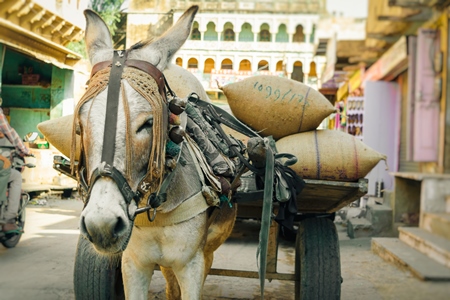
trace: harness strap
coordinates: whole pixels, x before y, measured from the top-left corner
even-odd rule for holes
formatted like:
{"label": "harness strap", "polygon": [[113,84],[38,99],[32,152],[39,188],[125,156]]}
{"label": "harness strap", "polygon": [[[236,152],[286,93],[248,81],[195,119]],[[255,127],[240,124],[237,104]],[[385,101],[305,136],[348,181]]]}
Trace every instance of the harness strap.
{"label": "harness strap", "polygon": [[[173,171],[166,175],[158,191],[154,192],[150,194],[147,200],[146,206],[136,209],[136,215],[146,212],[149,221],[151,222],[155,220],[157,209],[162,203],[166,202],[167,198],[167,190],[172,181],[174,177],[175,172]],[[182,142],[180,145],[180,149],[177,160],[177,166],[181,156],[181,152],[182,152],[181,148],[186,142]],[[153,208],[153,213],[151,216],[150,212]],[[136,193],[140,193],[138,187],[138,192]]]}
{"label": "harness strap", "polygon": [[149,220],[146,215],[142,214],[136,216],[135,222],[135,226],[150,227],[157,227],[168,226],[180,223],[188,220],[196,216],[205,211],[210,207],[203,196],[201,191],[186,200],[173,210],[167,213],[158,213],[158,218],[156,218],[152,221]]}
{"label": "harness strap", "polygon": [[204,174],[214,189],[216,191],[221,192],[221,183],[214,174],[213,170],[211,168],[202,152],[198,147],[196,143],[188,136],[185,137],[188,142],[188,148],[193,159],[203,185],[206,186],[205,181],[203,176]]}
{"label": "harness strap", "polygon": [[[202,195],[205,191],[206,193],[205,189],[209,189],[206,184],[205,181],[203,172],[193,152],[194,150],[190,147],[194,147],[194,145],[189,145],[188,147],[191,155],[193,159],[198,173],[202,184]],[[221,204],[220,203],[220,200],[217,196],[217,204],[208,203],[209,207],[213,207],[213,212],[209,215],[207,223],[206,228],[209,228],[216,218],[218,214],[219,210],[217,205]],[[188,137],[190,143],[194,142]],[[209,191],[207,192],[214,193],[215,193],[215,191]],[[220,183],[219,186],[220,188]]]}
{"label": "harness strap", "polygon": [[[90,183],[90,187],[87,194],[90,194],[90,190],[97,179],[104,177],[108,177],[114,180],[116,184],[123,196],[127,204],[130,204],[133,199],[138,200],[136,194],[132,190],[128,183],[119,171],[114,167],[103,162],[100,166],[94,170],[91,176]],[[132,215],[128,217],[133,217]]]}
{"label": "harness strap", "polygon": [[267,262],[268,240],[270,225],[272,220],[271,215],[272,215],[273,197],[274,168],[275,161],[274,160],[274,153],[270,144],[271,140],[265,137],[264,142],[267,149],[266,152],[266,163],[264,183],[264,192],[263,207],[261,221],[261,226],[259,238],[259,243],[257,253],[257,261],[259,255],[259,272],[260,286],[261,300],[265,299],[264,298],[264,291]]}
{"label": "harness strap", "polygon": [[260,137],[260,135],[229,113],[223,109],[209,102],[200,99],[198,95],[192,92],[188,97],[188,101],[192,102],[205,109],[209,109],[213,108],[217,113],[213,117],[220,122],[233,129],[249,137]]}
{"label": "harness strap", "polygon": [[106,115],[104,127],[102,156],[101,161],[111,166],[113,166],[115,150],[115,144],[117,124],[118,109],[122,75],[126,58],[126,55],[121,51],[114,51],[114,55],[113,62],[116,61],[112,66],[108,86]]}

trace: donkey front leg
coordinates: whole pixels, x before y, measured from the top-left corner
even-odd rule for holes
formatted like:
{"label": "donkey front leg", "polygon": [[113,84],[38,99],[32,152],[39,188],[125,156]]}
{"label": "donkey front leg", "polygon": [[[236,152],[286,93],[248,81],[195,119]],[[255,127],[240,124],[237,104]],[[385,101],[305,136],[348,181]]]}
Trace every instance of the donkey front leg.
{"label": "donkey front leg", "polygon": [[146,264],[144,268],[141,264],[139,267],[136,263],[126,250],[122,257],[122,271],[124,287],[126,299],[131,300],[148,300],[148,295],[149,287],[154,270],[156,264]]}
{"label": "donkey front leg", "polygon": [[176,266],[172,268],[178,280],[179,285],[181,290],[182,300],[197,300],[201,299],[202,291],[203,290],[204,272],[205,266],[204,255],[201,249],[199,249],[189,262],[183,266]]}

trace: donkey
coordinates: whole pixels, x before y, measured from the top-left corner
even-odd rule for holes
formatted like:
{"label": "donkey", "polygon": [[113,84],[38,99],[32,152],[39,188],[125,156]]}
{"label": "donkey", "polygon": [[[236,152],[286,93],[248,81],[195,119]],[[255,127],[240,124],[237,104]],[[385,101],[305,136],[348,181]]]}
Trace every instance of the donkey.
{"label": "donkey", "polygon": [[[88,89],[75,110],[73,132],[81,136],[81,150],[78,154],[82,159],[78,165],[86,168],[79,171],[88,188],[86,203],[81,215],[80,232],[100,254],[111,254],[122,253],[122,271],[126,299],[148,299],[148,290],[155,267],[159,266],[166,280],[166,299],[201,299],[203,284],[212,265],[214,252],[227,238],[233,229],[237,207],[224,205],[219,209],[207,204],[202,192],[204,180],[189,146],[181,146],[179,162],[168,177],[166,173],[166,147],[168,132],[168,106],[165,100],[163,71],[170,66],[170,61],[189,36],[198,6],[191,6],[166,33],[159,38],[138,43],[118,55],[126,56],[124,65],[116,62],[110,33],[104,21],[93,11],[85,10],[86,32],[85,37],[87,52],[93,69]],[[158,208],[154,204],[147,217],[144,212],[134,219],[135,213],[145,205],[146,200],[168,184],[167,193]],[[118,98],[116,121],[111,124],[107,121],[111,116],[108,106],[110,94]],[[123,71],[115,86],[110,74],[115,67],[122,67]],[[172,86],[168,77],[168,83],[174,92],[190,88],[185,86]],[[105,152],[109,153],[111,161],[105,164]],[[115,127],[112,138],[110,128]],[[147,220],[154,217],[154,223]]]}

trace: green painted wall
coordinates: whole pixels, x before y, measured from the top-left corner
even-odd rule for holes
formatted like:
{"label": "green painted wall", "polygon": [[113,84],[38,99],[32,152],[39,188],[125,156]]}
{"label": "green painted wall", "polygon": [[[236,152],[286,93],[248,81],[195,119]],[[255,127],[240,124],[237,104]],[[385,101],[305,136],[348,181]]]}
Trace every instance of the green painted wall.
{"label": "green painted wall", "polygon": [[52,119],[63,116],[63,110],[65,102],[73,100],[73,91],[74,87],[73,76],[73,71],[65,69],[60,69],[54,66],[52,72],[51,93],[50,116],[51,120]]}
{"label": "green painted wall", "polygon": [[51,88],[43,88],[39,86],[34,86],[12,85],[3,84],[2,89],[3,107],[31,108],[35,109],[38,108],[44,108],[49,109],[51,101]]}
{"label": "green painted wall", "polygon": [[[14,108],[10,108],[10,124],[22,138],[29,132],[39,132],[36,127],[38,123],[49,120],[50,116],[49,110],[41,109],[36,109],[32,110],[30,109]],[[39,135],[43,138],[42,134]]]}
{"label": "green painted wall", "polygon": [[[1,76],[0,84],[5,112],[9,111],[10,124],[18,133],[22,137],[30,132],[37,131],[37,124],[46,120],[59,117],[73,105],[73,89],[74,83],[72,70],[65,69],[61,69],[53,65],[37,60],[18,52],[16,52],[4,45],[0,44],[0,70]],[[22,74],[26,71],[30,71],[34,74],[40,74],[39,84],[34,85],[22,85]],[[5,49],[5,58],[2,64],[1,57],[2,49]]]}
{"label": "green painted wall", "polygon": [[10,49],[11,48],[6,47],[3,70],[2,71],[1,76],[3,84],[9,84],[22,85],[22,74],[28,73],[37,74],[41,75],[39,81],[43,84],[49,84],[51,80],[52,70],[52,65],[32,58],[23,54]]}
{"label": "green painted wall", "polygon": [[[4,64],[5,47],[0,42],[0,74],[2,74],[2,72]],[[1,95],[2,85],[2,81],[0,76],[0,97]]]}

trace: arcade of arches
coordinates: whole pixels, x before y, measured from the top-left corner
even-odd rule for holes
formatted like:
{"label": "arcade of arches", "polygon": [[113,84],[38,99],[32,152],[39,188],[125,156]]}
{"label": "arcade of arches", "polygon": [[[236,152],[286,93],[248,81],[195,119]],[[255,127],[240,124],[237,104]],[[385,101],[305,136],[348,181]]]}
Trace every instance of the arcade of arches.
{"label": "arcade of arches", "polygon": [[[210,74],[216,71],[221,70],[234,70],[234,64],[232,60],[228,58],[222,60],[216,69],[216,61],[211,58],[207,58],[204,62],[204,66],[203,70],[198,70],[204,74]],[[303,82],[304,78],[303,65],[301,61],[295,61],[293,65],[293,71],[291,75],[291,79]],[[250,61],[246,59],[242,59],[238,64],[239,64],[238,72],[242,74],[246,73],[250,75],[252,71],[252,65]],[[257,67],[258,72],[263,74],[269,71],[269,63],[265,60],[259,60]],[[190,58],[188,61],[188,69],[194,70],[198,69],[199,63],[196,58]],[[281,60],[276,63],[276,74],[284,74],[286,67],[282,60]],[[309,76],[317,76],[316,71],[316,63],[311,61],[309,71],[310,69]],[[176,65],[183,66],[183,60],[179,56],[176,60]]]}
{"label": "arcade of arches", "polygon": [[287,26],[284,24],[280,24],[276,33],[272,33],[268,24],[264,23],[260,25],[259,29],[256,33],[250,23],[245,22],[237,32],[234,28],[234,25],[230,22],[226,22],[223,26],[223,30],[219,32],[216,29],[216,24],[211,21],[206,26],[206,31],[200,31],[199,24],[196,20],[193,24],[192,32],[190,39],[193,40],[216,41],[220,41],[259,42],[278,42],[283,43],[294,42],[303,43],[301,42],[310,43],[314,42],[315,29],[315,25],[312,26],[312,32],[305,35],[303,25],[296,25],[294,33],[288,33]]}

